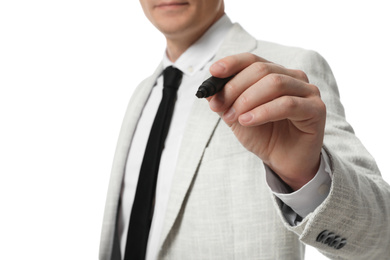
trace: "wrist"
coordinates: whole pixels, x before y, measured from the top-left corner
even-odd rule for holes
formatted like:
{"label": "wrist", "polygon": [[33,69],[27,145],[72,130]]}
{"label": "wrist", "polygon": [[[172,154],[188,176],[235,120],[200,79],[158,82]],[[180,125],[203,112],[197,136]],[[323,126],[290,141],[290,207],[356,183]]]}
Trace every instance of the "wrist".
{"label": "wrist", "polygon": [[289,187],[290,187],[292,191],[297,191],[313,179],[318,171],[320,166],[321,160],[321,153],[316,160],[306,160],[313,162],[310,164],[304,164],[306,165],[301,164],[297,166],[288,165],[284,164],[283,167],[277,167],[277,165],[268,164],[266,163],[269,168]]}

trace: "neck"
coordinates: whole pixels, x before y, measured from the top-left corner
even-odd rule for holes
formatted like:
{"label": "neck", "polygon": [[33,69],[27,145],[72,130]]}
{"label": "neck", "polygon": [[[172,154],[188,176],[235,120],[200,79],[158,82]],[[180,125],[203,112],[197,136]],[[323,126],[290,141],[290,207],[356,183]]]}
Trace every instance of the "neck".
{"label": "neck", "polygon": [[176,39],[178,40],[167,38],[167,50],[166,48],[167,55],[170,60],[170,61],[175,62],[185,51],[203,35],[203,32],[201,35],[194,37],[182,37],[186,40],[180,39]]}
{"label": "neck", "polygon": [[186,34],[181,34],[176,36],[172,36],[172,37],[166,35],[167,45],[167,50],[166,48],[167,55],[170,60],[170,61],[174,62],[193,44],[200,38],[201,38],[208,29],[217,21],[222,17],[224,13],[222,13],[215,18],[212,23],[205,27],[200,29],[195,32],[190,32]]}

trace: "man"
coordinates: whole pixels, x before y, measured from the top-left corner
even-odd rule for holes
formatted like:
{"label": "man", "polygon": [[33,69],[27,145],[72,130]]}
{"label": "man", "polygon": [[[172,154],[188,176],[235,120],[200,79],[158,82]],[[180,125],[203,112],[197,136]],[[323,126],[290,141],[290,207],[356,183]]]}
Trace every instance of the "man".
{"label": "man", "polygon": [[[312,245],[331,258],[344,259],[386,259],[390,253],[388,246],[390,239],[389,206],[386,200],[390,198],[390,186],[383,181],[373,160],[353,133],[352,129],[345,120],[335,81],[326,62],[317,53],[255,40],[237,24],[232,24],[224,12],[224,0],[140,0],[146,16],[166,37],[167,45],[164,59],[153,75],[140,84],[131,100],[123,124],[114,161],[104,218],[100,252],[100,259],[130,259],[127,252],[138,249],[128,242],[132,232],[128,232],[133,216],[140,170],[152,125],[162,93],[162,70],[172,65],[184,72],[159,167],[152,222],[145,251],[146,259],[303,259],[305,244]],[[235,75],[220,92],[204,101],[195,98],[197,88],[210,74],[220,78]]]}

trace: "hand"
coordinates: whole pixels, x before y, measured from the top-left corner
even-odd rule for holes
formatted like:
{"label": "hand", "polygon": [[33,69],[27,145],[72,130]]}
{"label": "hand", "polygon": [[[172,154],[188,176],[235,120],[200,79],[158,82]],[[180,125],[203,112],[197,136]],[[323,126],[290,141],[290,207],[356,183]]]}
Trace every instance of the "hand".
{"label": "hand", "polygon": [[210,67],[210,71],[213,76],[224,78],[236,74],[234,78],[227,83],[222,91],[208,98],[210,108],[219,114],[234,133],[243,146],[263,160],[282,180],[294,190],[299,189],[314,177],[319,168],[320,160],[320,154],[323,142],[326,113],[326,107],[320,97],[320,93],[317,87],[309,83],[306,75],[303,71],[287,69],[279,65],[272,63],[250,53],[243,53],[237,55],[229,56],[218,61]]}

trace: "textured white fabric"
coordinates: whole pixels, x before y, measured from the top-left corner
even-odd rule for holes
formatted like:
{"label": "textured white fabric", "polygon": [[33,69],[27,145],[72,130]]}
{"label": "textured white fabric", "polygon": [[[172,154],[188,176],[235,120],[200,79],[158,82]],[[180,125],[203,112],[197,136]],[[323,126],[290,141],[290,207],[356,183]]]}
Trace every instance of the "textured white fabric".
{"label": "textured white fabric", "polygon": [[[218,22],[214,24],[202,38],[188,49],[175,63],[171,62],[165,54],[163,58],[163,68],[173,65],[183,72],[183,79],[177,95],[177,99],[170,129],[162,155],[156,192],[156,200],[153,220],[149,237],[146,259],[156,259],[158,252],[158,246],[171,184],[185,124],[195,98],[194,94],[199,84],[205,77],[211,62],[229,29],[233,26],[229,18],[225,15]],[[124,253],[131,210],[135,194],[139,174],[144,152],[153,120],[162,96],[162,76],[159,76],[154,86],[137,125],[127,161],[126,169],[122,189],[118,220],[118,231],[122,257]],[[283,202],[289,206],[298,214],[303,217],[307,215],[323,202],[330,190],[330,182],[329,171],[324,175],[325,168],[329,169],[329,165],[322,161],[319,172],[314,179],[299,191],[287,194],[280,189],[280,179],[274,177],[270,170],[266,171],[267,179],[271,189]]]}
{"label": "textured white fabric", "polygon": [[[230,32],[213,60],[237,53],[252,52],[266,59],[290,68],[301,69],[306,72],[311,83],[319,87],[323,99],[327,107],[327,122],[325,130],[324,148],[330,160],[330,167],[333,177],[329,195],[314,212],[307,215],[298,226],[290,226],[283,216],[281,210],[284,204],[270,192],[265,182],[263,164],[257,157],[247,151],[236,139],[230,130],[215,113],[211,112],[206,100],[195,100],[184,132],[173,179],[160,241],[158,259],[303,259],[304,251],[303,243],[316,247],[331,259],[387,259],[390,254],[389,204],[390,188],[382,179],[374,161],[354,134],[352,128],[346,121],[335,81],[329,67],[322,57],[314,52],[256,40],[244,31],[239,25],[235,25]],[[110,259],[113,251],[116,217],[126,159],[136,124],[154,83],[162,70],[161,65],[153,75],[140,84],[129,103],[119,138],[110,181],[101,238],[100,259]],[[348,243],[339,250],[316,241],[319,234],[324,230],[328,230],[345,239]]]}
{"label": "textured white fabric", "polygon": [[[169,132],[165,143],[165,147],[162,154],[156,190],[156,200],[152,224],[149,236],[146,259],[156,259],[158,252],[161,233],[172,180],[179,151],[182,136],[184,132],[185,123],[189,114],[194,100],[196,99],[195,94],[200,82],[205,78],[205,73],[210,66],[211,59],[214,57],[226,34],[233,25],[228,17],[225,15],[210,28],[207,33],[186,51],[174,64],[169,60],[165,54],[163,60],[163,69],[171,65],[179,69],[183,72],[183,78],[177,94],[177,98]],[[136,129],[127,161],[121,196],[121,204],[119,209],[118,224],[118,232],[122,256],[124,255],[131,210],[133,203],[144,152],[152,124],[162,97],[163,80],[162,75],[159,76],[144,108]]]}

